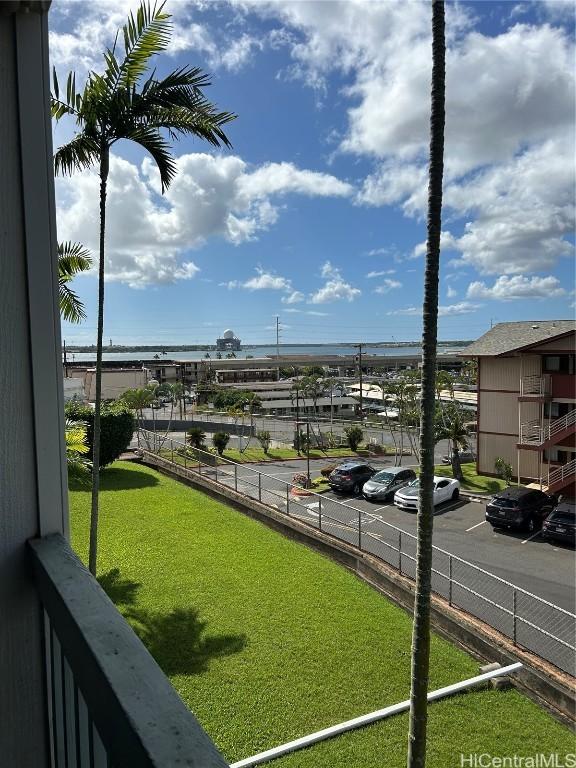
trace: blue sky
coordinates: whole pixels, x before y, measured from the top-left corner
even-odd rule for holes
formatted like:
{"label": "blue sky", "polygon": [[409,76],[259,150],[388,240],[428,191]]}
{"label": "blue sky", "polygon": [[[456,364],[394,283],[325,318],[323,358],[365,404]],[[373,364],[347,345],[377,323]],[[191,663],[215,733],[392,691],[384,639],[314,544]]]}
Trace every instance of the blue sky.
{"label": "blue sky", "polygon": [[[179,173],[166,195],[161,197],[155,168],[140,150],[125,143],[115,147],[109,182],[105,337],[124,344],[210,343],[229,326],[247,343],[275,341],[275,317],[279,315],[284,343],[401,340],[420,338],[425,228],[430,59],[428,2],[275,0],[271,2],[168,2],[165,7],[173,16],[172,46],[155,62],[159,75],[185,64],[200,66],[213,76],[208,98],[239,117],[228,128],[233,150],[214,151],[197,140],[183,139],[174,145]],[[568,318],[574,316],[574,4],[561,2],[447,3],[447,118],[439,335],[441,339],[477,338],[494,322],[525,319]],[[62,80],[72,68],[81,82],[88,70],[102,68],[101,53],[135,3],[59,1],[50,12],[51,56]],[[97,252],[98,180],[93,171],[57,180],[58,238],[79,241]],[[63,334],[69,344],[96,342],[96,277],[89,273],[74,282],[89,314],[80,327],[64,323]],[[55,130],[55,147],[71,137],[75,126],[61,123]]]}

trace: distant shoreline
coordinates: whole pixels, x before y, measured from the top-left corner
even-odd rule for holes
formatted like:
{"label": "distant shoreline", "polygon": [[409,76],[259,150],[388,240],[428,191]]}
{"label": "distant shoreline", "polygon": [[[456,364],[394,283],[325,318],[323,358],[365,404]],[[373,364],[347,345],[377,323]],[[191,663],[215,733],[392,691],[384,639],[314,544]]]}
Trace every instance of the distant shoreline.
{"label": "distant shoreline", "polygon": [[[145,345],[141,346],[123,345],[108,345],[103,348],[103,353],[129,353],[154,351],[175,352],[208,351],[215,351],[217,346],[213,345]],[[404,341],[400,342],[383,342],[363,343],[362,346],[366,348],[386,348],[421,347],[421,341]],[[279,348],[308,347],[342,347],[357,348],[358,344],[347,342],[338,342],[336,343],[308,343],[278,344]],[[86,345],[82,346],[72,345],[66,347],[66,352],[83,353],[96,353],[96,345]],[[455,340],[451,341],[438,341],[437,347],[464,347],[472,343],[472,340]],[[276,345],[266,344],[242,344],[242,351],[261,348],[268,348]]]}

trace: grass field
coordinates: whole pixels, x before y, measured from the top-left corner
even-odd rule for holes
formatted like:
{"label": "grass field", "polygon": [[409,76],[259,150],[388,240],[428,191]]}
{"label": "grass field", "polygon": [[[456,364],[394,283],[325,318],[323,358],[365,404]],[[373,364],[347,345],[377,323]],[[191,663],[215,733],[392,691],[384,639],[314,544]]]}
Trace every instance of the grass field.
{"label": "grass field", "polygon": [[[461,483],[462,489],[473,492],[489,494],[494,493],[507,487],[506,482],[498,478],[484,476],[476,474],[476,467],[475,463],[467,463],[461,465],[464,479]],[[440,476],[453,477],[451,465],[437,465],[435,468],[435,474]]]}
{"label": "grass field", "polygon": [[[229,761],[238,760],[306,733],[408,698],[411,625],[410,618],[342,567],[210,498],[138,464],[118,463],[102,472],[99,578],[116,604],[136,629],[187,705],[191,708]],[[574,747],[571,733],[515,691],[485,690],[462,695],[430,706],[428,767],[460,768],[460,754],[487,753],[496,755],[568,752]],[[276,761],[271,765],[281,768],[397,768],[405,765],[408,718],[404,714]],[[431,689],[477,674],[478,662],[436,636],[432,643]],[[90,498],[87,488],[71,491],[72,543],[84,561],[87,555]]]}

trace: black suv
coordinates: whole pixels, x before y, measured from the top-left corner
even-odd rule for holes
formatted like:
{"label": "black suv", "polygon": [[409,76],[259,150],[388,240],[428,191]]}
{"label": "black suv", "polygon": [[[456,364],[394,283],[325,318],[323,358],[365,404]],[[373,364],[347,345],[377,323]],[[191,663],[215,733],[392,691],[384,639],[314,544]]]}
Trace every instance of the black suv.
{"label": "black suv", "polygon": [[486,508],[486,520],[494,527],[506,527],[521,530],[525,530],[531,533],[540,528],[544,519],[550,512],[557,502],[556,496],[550,496],[541,491],[519,486],[507,488],[492,497]]}
{"label": "black suv", "polygon": [[343,492],[351,492],[356,495],[360,494],[364,484],[367,481],[375,474],[376,470],[366,463],[359,461],[348,461],[338,466],[328,477],[328,483],[334,491]]}
{"label": "black suv", "polygon": [[543,539],[560,541],[576,545],[576,509],[574,499],[563,499],[545,520],[542,527],[542,535]]}

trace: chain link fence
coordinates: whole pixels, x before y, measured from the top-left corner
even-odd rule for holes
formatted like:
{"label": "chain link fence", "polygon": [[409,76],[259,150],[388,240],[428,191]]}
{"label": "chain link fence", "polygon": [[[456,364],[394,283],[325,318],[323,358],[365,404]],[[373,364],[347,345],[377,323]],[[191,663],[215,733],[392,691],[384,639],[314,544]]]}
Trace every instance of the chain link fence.
{"label": "chain link fence", "polygon": [[[246,465],[217,457],[212,453],[188,447],[183,443],[142,430],[142,447],[174,463],[200,474],[280,511],[378,558],[408,578],[415,579],[416,567],[416,537],[370,513],[352,507],[344,502],[312,492],[305,496],[298,495],[300,486],[279,479]],[[510,638],[516,645],[533,652],[571,675],[576,675],[576,615],[528,592],[455,555],[433,546],[432,589],[452,606],[462,609]]]}

